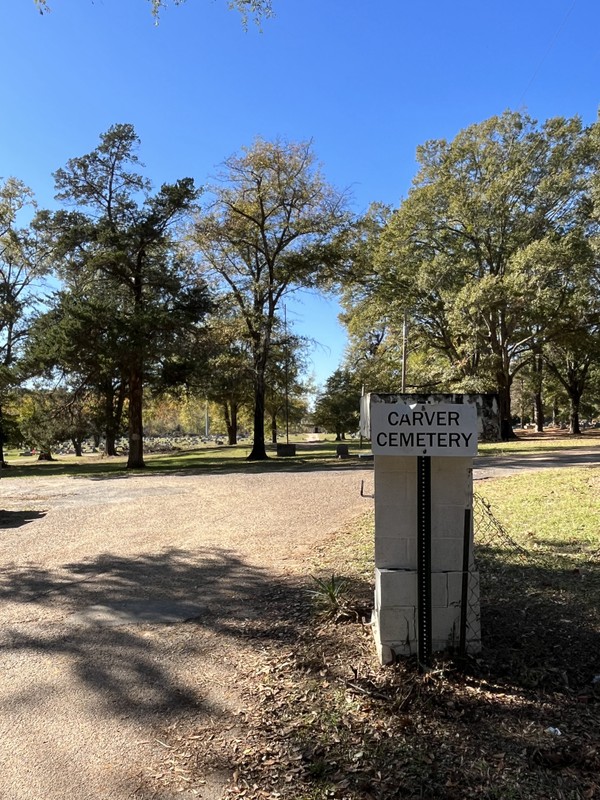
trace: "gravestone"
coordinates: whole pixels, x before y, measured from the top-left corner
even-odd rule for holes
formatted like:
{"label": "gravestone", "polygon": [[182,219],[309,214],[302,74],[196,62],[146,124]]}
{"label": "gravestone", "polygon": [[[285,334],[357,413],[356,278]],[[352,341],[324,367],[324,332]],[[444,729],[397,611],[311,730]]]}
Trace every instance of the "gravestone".
{"label": "gravestone", "polygon": [[432,652],[462,646],[465,651],[476,652],[480,649],[479,578],[473,559],[472,498],[472,460],[477,450],[477,440],[483,426],[480,396],[437,395],[432,403],[421,396],[371,394],[363,396],[361,404],[361,434],[371,440],[375,472],[375,602],[372,623],[378,655],[381,663],[389,663],[398,655],[418,654],[421,662],[427,662]]}
{"label": "gravestone", "polygon": [[296,455],[296,447],[295,443],[277,443],[276,452],[278,457],[292,457]]}

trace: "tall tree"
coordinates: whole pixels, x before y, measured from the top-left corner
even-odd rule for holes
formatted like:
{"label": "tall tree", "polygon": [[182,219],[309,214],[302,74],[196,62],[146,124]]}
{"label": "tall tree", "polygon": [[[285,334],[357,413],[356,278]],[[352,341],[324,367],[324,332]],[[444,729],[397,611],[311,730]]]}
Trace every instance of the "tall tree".
{"label": "tall tree", "polygon": [[325,387],[317,398],[313,418],[316,425],[336,434],[336,441],[344,439],[346,433],[358,429],[360,417],[360,404],[361,388],[354,373],[346,369],[338,369],[327,379]]}
{"label": "tall tree", "polygon": [[[557,282],[556,265],[546,260],[547,270],[526,255],[529,248],[555,245],[576,226],[585,202],[591,174],[597,166],[598,150],[592,146],[590,134],[578,118],[548,120],[540,126],[524,114],[508,112],[462,131],[452,142],[430,141],[417,150],[420,169],[409,195],[387,225],[380,254],[377,289],[393,305],[409,308],[414,323],[426,332],[430,343],[451,361],[458,379],[471,390],[498,391],[504,436],[510,435],[510,388],[516,372],[522,368],[537,336],[541,294],[546,298]],[[546,305],[543,313],[559,316],[564,293],[554,296],[555,303]]]}
{"label": "tall tree", "polygon": [[120,309],[112,305],[106,293],[99,296],[93,292],[98,288],[90,281],[88,285],[55,292],[49,302],[51,307],[37,316],[29,330],[24,366],[28,374],[42,375],[56,384],[68,385],[77,393],[89,394],[91,390],[97,397],[96,427],[104,436],[104,451],[107,456],[116,456],[116,438],[121,435],[121,424],[128,387],[127,365],[129,356],[128,343],[124,336]]}
{"label": "tall tree", "polygon": [[265,411],[270,422],[271,444],[277,444],[278,426],[284,427],[287,439],[290,424],[298,423],[307,413],[306,388],[301,379],[301,373],[305,371],[306,363],[305,359],[306,341],[290,332],[286,324],[279,326],[274,337],[271,357],[266,376]]}
{"label": "tall tree", "polygon": [[266,459],[264,419],[266,386],[265,381],[277,311],[285,295],[298,287],[314,285],[327,269],[335,252],[331,241],[346,220],[345,197],[326,183],[317,164],[310,143],[268,142],[258,138],[252,147],[226,160],[218,182],[213,188],[213,200],[196,222],[193,233],[202,274],[212,276],[223,291],[228,291],[246,325],[252,357],[254,392],[254,420],[253,445],[249,460]]}
{"label": "tall tree", "polygon": [[219,405],[226,427],[229,446],[237,444],[238,430],[238,416],[243,406],[251,407],[253,380],[252,358],[247,333],[243,319],[224,303],[220,303],[217,312],[213,314],[208,326],[210,349],[206,364],[195,386],[196,391],[200,390],[208,400]]}
{"label": "tall tree", "polygon": [[5,467],[4,454],[4,403],[7,392],[20,381],[15,369],[27,335],[31,315],[38,299],[39,289],[35,283],[45,271],[43,255],[39,247],[34,231],[28,227],[21,227],[18,220],[36,207],[32,192],[21,182],[14,178],[9,178],[0,185],[0,465]]}
{"label": "tall tree", "polygon": [[186,178],[162,186],[155,194],[151,194],[151,184],[137,170],[139,163],[136,151],[140,141],[131,125],[118,123],[100,137],[100,144],[90,153],[70,161],[54,174],[58,199],[78,207],[77,211],[40,212],[36,222],[52,249],[60,277],[78,290],[93,282],[95,298],[104,294],[117,315],[127,358],[129,437],[128,468],[143,468],[143,384],[155,362],[168,353],[187,327],[196,325],[208,308],[205,284],[190,284],[189,267],[172,235],[173,228],[193,210],[198,194],[192,179]]}

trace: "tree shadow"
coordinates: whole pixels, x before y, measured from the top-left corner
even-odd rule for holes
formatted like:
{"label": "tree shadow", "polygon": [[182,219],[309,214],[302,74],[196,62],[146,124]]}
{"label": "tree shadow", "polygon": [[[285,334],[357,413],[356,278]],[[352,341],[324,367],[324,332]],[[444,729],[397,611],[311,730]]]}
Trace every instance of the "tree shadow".
{"label": "tree shadow", "polygon": [[[272,742],[284,741],[294,757],[289,767],[298,773],[299,795],[325,798],[342,786],[344,798],[422,798],[458,800],[469,797],[534,799],[589,796],[600,767],[600,718],[597,713],[600,691],[593,678],[600,673],[600,563],[591,562],[577,571],[558,561],[521,557],[500,547],[477,547],[481,586],[482,652],[461,665],[454,653],[436,654],[431,670],[419,671],[415,657],[402,658],[382,669],[376,662],[370,631],[363,625],[349,624],[305,627],[292,654],[285,652],[285,668],[272,670],[271,693],[265,692],[256,733],[248,744],[258,754],[266,753]],[[373,593],[369,579],[355,576],[350,584],[352,604],[359,606]],[[245,780],[260,782],[263,768],[258,756]],[[562,729],[562,735],[552,735],[554,725]]]}
{"label": "tree shadow", "polygon": [[46,512],[43,512],[31,510],[22,510],[16,511],[4,510],[0,510],[0,529],[17,528],[35,520],[44,517]]}
{"label": "tree shadow", "polygon": [[[68,563],[54,570],[28,565],[5,568],[0,577],[0,601],[8,605],[8,618],[0,644],[0,651],[28,656],[66,656],[76,681],[93,694],[106,715],[125,713],[140,720],[164,723],[169,714],[184,710],[216,714],[221,712],[198,690],[178,676],[176,666],[166,654],[167,626],[143,616],[142,624],[105,624],[80,616],[83,610],[98,606],[108,612],[160,603],[175,607],[180,603],[191,612],[177,628],[182,634],[180,645],[186,659],[203,658],[219,645],[216,636],[231,638],[293,639],[297,633],[294,618],[282,616],[271,600],[276,595],[285,607],[301,601],[301,589],[275,580],[267,571],[249,565],[227,549],[190,550],[170,548],[160,553],[141,553],[131,558],[105,553],[87,561]],[[19,618],[25,608],[27,619],[50,620],[39,625],[21,624]],[[10,615],[18,612],[11,625]]]}
{"label": "tree shadow", "polygon": [[565,560],[562,564],[557,554],[553,554],[552,561],[518,556],[508,557],[505,549],[488,546],[478,546],[477,557],[481,580],[481,622],[485,661],[492,676],[508,679],[525,690],[538,689],[570,693],[589,689],[592,681],[600,672],[600,561],[592,558],[579,568]]}

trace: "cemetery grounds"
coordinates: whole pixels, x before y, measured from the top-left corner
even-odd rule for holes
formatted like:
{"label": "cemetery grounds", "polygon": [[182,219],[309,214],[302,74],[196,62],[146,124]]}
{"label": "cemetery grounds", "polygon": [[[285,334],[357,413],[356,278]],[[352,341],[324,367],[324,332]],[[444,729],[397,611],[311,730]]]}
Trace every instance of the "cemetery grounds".
{"label": "cemetery grounds", "polygon": [[[386,800],[414,798],[565,799],[600,798],[600,466],[587,465],[475,481],[476,556],[481,575],[482,653],[461,663],[451,649],[423,673],[410,657],[384,669],[377,662],[368,623],[372,599],[373,523],[368,498],[363,512],[292,558],[276,581],[256,583],[252,616],[236,615],[213,629],[223,643],[221,688],[227,715],[211,714],[172,696],[155,726],[148,769],[132,778],[130,797],[279,798],[286,800]],[[495,455],[542,454],[564,448],[600,446],[600,440],[590,433],[579,440],[549,434],[490,449],[490,464]],[[176,456],[151,463],[151,469],[212,470],[219,474],[257,468],[207,450],[201,465],[198,454]],[[331,443],[292,462],[268,464],[268,472],[355,468],[352,458],[340,466]],[[207,635],[192,622],[163,628],[160,646],[176,650],[181,639]],[[58,472],[66,466],[46,465]]]}

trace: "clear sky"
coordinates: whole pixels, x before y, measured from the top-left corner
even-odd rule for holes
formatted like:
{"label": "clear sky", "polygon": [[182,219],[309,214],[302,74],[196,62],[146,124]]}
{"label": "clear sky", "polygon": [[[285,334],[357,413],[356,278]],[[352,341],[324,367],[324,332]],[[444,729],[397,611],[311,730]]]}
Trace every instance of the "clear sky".
{"label": "clear sky", "polygon": [[[42,207],[53,204],[52,171],[97,146],[99,134],[118,121],[132,123],[142,141],[141,156],[155,185],[189,175],[200,185],[208,181],[222,160],[260,136],[312,141],[329,182],[351,192],[354,211],[362,212],[375,200],[396,206],[406,194],[415,172],[415,148],[428,139],[451,138],[462,128],[508,109],[526,110],[535,118],[580,115],[587,124],[596,119],[600,96],[600,3],[596,0],[466,0],[418,2],[405,0],[272,0],[276,16],[263,22],[261,32],[251,23],[245,32],[237,12],[227,10],[227,0],[188,0],[183,6],[165,8],[156,27],[147,0],[50,0],[53,12],[40,17],[32,0],[3,0],[0,9],[3,123],[0,127],[0,177],[17,176],[33,189]],[[320,384],[340,364],[345,344],[335,300],[307,294],[288,304],[288,317],[297,330],[322,342],[311,357]]]}

